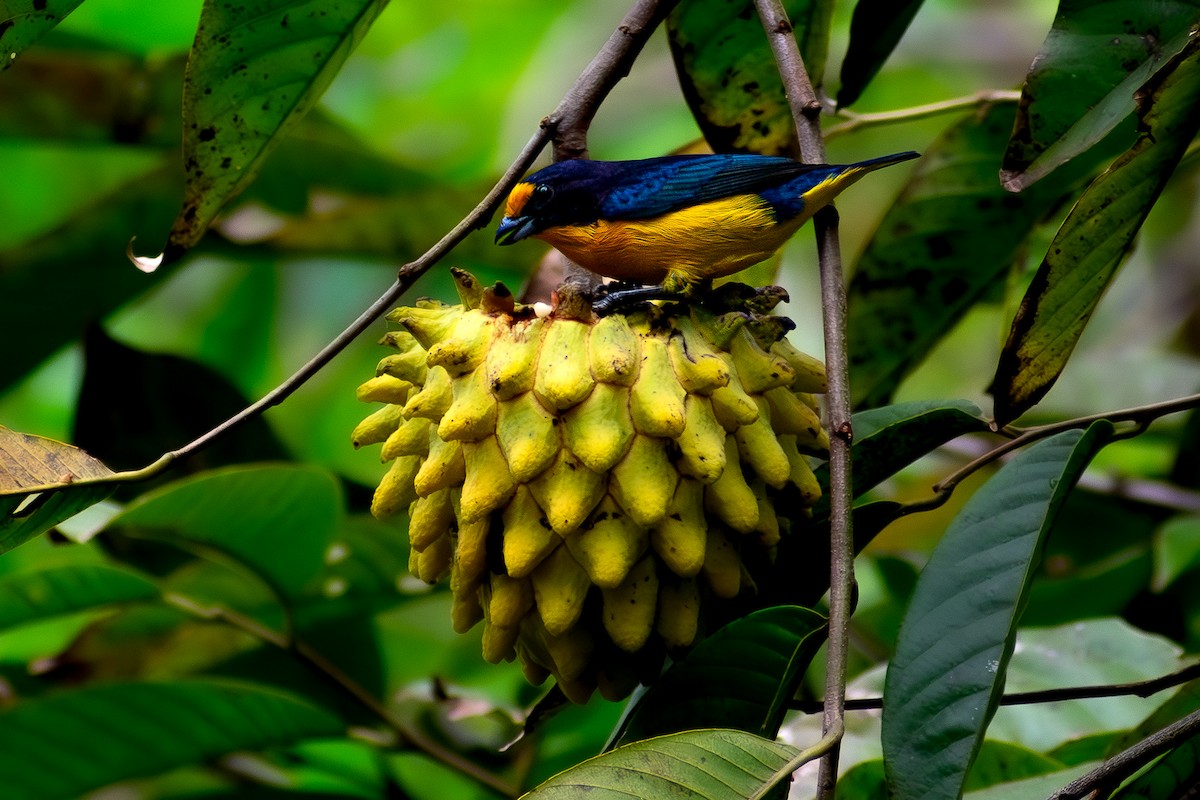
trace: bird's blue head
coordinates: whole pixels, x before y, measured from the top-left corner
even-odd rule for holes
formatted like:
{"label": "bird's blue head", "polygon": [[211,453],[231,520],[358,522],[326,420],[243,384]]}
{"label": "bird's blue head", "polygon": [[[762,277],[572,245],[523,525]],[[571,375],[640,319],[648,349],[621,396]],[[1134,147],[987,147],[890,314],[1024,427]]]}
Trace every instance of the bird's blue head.
{"label": "bird's blue head", "polygon": [[515,186],[507,199],[504,215],[497,229],[495,240],[497,244],[508,245],[555,227],[588,224],[598,219],[600,203],[607,189],[608,163],[585,160],[568,160],[553,164],[527,177]]}

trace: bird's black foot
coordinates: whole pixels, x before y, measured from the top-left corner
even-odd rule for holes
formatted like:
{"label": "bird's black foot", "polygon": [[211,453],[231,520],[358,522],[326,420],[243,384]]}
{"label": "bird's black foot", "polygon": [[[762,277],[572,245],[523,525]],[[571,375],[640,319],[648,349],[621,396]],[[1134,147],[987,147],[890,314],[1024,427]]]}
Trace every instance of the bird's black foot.
{"label": "bird's black foot", "polygon": [[601,316],[645,302],[653,300],[686,300],[686,295],[679,292],[668,291],[661,286],[629,286],[625,284],[615,284],[620,288],[602,287],[600,294],[592,300],[592,308],[594,312]]}

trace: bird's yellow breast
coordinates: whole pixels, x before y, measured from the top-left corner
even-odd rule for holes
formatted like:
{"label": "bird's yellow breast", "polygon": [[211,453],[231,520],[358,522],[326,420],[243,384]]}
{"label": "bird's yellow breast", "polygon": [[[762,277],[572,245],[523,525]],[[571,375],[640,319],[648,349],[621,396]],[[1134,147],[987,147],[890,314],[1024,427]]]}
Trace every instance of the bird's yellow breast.
{"label": "bird's yellow breast", "polygon": [[537,234],[578,264],[596,273],[630,282],[653,284],[661,282],[668,272],[677,272],[694,279],[714,278],[731,274],[770,257],[799,227],[804,218],[778,223],[769,205],[756,195],[737,195],[643,220],[600,220],[587,225],[553,227]]}

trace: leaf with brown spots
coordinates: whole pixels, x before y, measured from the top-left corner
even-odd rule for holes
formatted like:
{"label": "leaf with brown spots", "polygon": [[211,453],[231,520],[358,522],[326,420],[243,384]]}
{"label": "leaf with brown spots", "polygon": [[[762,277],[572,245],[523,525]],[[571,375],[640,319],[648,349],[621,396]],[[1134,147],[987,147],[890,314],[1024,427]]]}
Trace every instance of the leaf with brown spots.
{"label": "leaf with brown spots", "polygon": [[172,261],[199,240],[221,208],[257,175],[265,158],[285,133],[315,104],[383,7],[386,0],[252,0],[235,4],[218,0],[205,0],[184,86],[184,162],[187,186],[184,202],[167,241],[166,258]]}
{"label": "leaf with brown spots", "polygon": [[0,0],[0,72],[12,65],[19,54],[53,28],[78,6],[81,0]]}
{"label": "leaf with brown spots", "polygon": [[20,433],[0,426],[0,553],[12,549],[80,511],[102,500],[110,494],[114,485],[110,483],[86,483],[97,479],[102,480],[114,475],[107,467],[78,448],[39,436]]}
{"label": "leaf with brown spots", "polygon": [[1039,401],[1058,378],[1101,297],[1130,249],[1142,224],[1200,127],[1200,37],[1192,37],[1184,51],[1171,60],[1137,93],[1142,133],[1135,144],[1086,190],[1057,233],[1019,308],[997,368],[993,388],[997,423],[1010,422]]}
{"label": "leaf with brown spots", "polygon": [[1052,27],[1025,80],[1018,114],[1003,162],[1001,180],[1010,191],[1021,191],[1101,140],[1135,112],[1134,93],[1160,66],[1185,46],[1190,28],[1200,20],[1200,0],[1164,0],[1150,4],[1142,0],[1062,0]]}
{"label": "leaf with brown spots", "polygon": [[918,365],[974,304],[994,290],[1022,253],[1023,243],[1036,224],[1070,195],[1082,170],[1094,169],[1094,158],[1081,159],[1055,178],[1016,196],[1002,189],[995,177],[1012,119],[1013,104],[1001,104],[972,115],[949,127],[924,153],[911,180],[885,216],[856,267],[849,289],[847,321],[852,393],[860,408],[887,404],[902,379]]}
{"label": "leaf with brown spots", "polygon": [[[749,152],[773,155],[790,155],[795,129],[775,60],[752,0],[684,0],[667,19],[669,40],[685,98],[714,152]],[[814,84],[820,85],[824,71],[833,3],[828,0],[785,0],[784,5],[801,48],[806,68]]]}

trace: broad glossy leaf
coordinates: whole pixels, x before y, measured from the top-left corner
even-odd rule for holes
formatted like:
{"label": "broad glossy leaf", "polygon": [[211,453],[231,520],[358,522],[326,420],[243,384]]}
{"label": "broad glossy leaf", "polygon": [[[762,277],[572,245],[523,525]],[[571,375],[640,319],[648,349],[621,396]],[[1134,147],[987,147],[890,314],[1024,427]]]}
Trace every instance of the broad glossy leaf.
{"label": "broad glossy leaf", "polygon": [[[852,417],[853,435],[852,443],[853,489],[855,496],[860,496],[904,467],[949,441],[963,434],[990,430],[989,424],[975,405],[967,401],[914,401],[861,411]],[[815,519],[821,519],[830,513],[826,491],[812,512]],[[828,488],[829,466],[825,463],[814,471],[823,489]]]}
{"label": "broad glossy leaf", "polygon": [[1070,190],[1070,177],[1085,167],[1078,166],[1017,196],[1003,190],[996,179],[999,157],[1011,125],[1012,104],[999,104],[967,117],[947,129],[918,159],[913,177],[884,218],[859,261],[849,286],[847,327],[852,389],[856,405],[875,406],[886,404],[903,378],[925,357],[968,309],[994,289],[1021,254],[1022,244],[1032,229]]}
{"label": "broad glossy leaf", "polygon": [[[667,30],[683,92],[700,127],[714,152],[747,152],[782,155],[793,153],[794,126],[776,62],[752,0],[683,0],[667,19]],[[823,77],[832,7],[830,0],[785,0],[784,7],[793,27],[810,79],[818,86]]]}
{"label": "broad glossy leaf", "polygon": [[6,70],[25,49],[54,27],[78,5],[82,0],[0,0],[0,71]]}
{"label": "broad glossy leaf", "polygon": [[1039,442],[1004,466],[966,503],[934,551],[922,573],[903,624],[885,684],[882,740],[890,790],[897,800],[959,798],[970,767],[978,752],[985,728],[998,706],[1021,612],[1046,537],[1062,502],[1113,427],[1104,421],[1084,431],[1070,430]]}
{"label": "broad glossy leaf", "polygon": [[923,0],[857,0],[851,21],[849,46],[841,68],[841,84],[837,96],[838,107],[843,108],[854,103],[888,58],[922,5]]}
{"label": "broad glossy leaf", "polygon": [[785,766],[798,752],[792,747],[740,731],[720,729],[681,732],[632,743],[592,758],[551,778],[524,796],[528,800],[554,800],[586,796],[592,800],[658,800],[669,797],[687,797],[699,800],[724,800],[750,797],[775,780],[786,779]]}
{"label": "broad glossy leaf", "polygon": [[167,261],[173,260],[198,241],[222,206],[256,176],[264,159],[282,135],[313,106],[381,10],[384,0],[349,0],[332,4],[318,0],[253,0],[238,4],[206,0],[189,61],[184,93],[184,161],[187,185],[183,206],[167,240]]}
{"label": "broad glossy leaf", "polygon": [[774,738],[798,681],[825,638],[826,618],[808,609],[789,605],[761,610],[726,625],[694,647],[685,658],[675,663],[645,694],[630,713],[616,746],[658,735],[718,725]]}
{"label": "broad glossy leaf", "polygon": [[1200,127],[1200,40],[1195,39],[1138,91],[1142,133],[1136,144],[1088,187],[1060,228],[1022,301],[997,367],[993,386],[997,423],[1007,424],[1037,403],[1058,378],[1102,295],[1134,243],[1135,236]]}
{"label": "broad glossy leaf", "polygon": [[51,617],[104,605],[150,600],[160,596],[157,587],[145,578],[128,571],[97,564],[80,564],[12,574],[0,579],[0,630]]}
{"label": "broad glossy leaf", "polygon": [[298,596],[319,573],[340,517],[342,501],[338,485],[330,474],[316,468],[295,466],[251,466],[220,469],[185,479],[145,495],[112,520],[109,527],[131,536],[140,536],[172,543],[184,548],[213,549],[245,565],[286,598]]}
{"label": "broad glossy leaf", "polygon": [[1055,21],[1026,78],[1015,126],[1004,159],[1001,179],[1011,191],[1020,191],[1100,141],[1134,111],[1135,92],[1156,70],[1186,44],[1189,27],[1200,19],[1200,3],[1196,0],[1167,0],[1151,3],[1138,0],[1061,0]]}
{"label": "broad glossy leaf", "polygon": [[345,728],[335,716],[290,696],[252,686],[204,682],[114,684],[95,686],[20,702],[0,714],[0,781],[8,797],[35,800],[75,797],[117,781],[155,774],[180,766],[204,762],[227,753],[288,744],[309,738],[339,736]]}
{"label": "broad glossy leaf", "polygon": [[0,553],[7,551],[42,533],[65,519],[106,498],[113,491],[113,485],[106,483],[76,483],[80,481],[103,480],[114,474],[105,465],[78,448],[40,436],[21,433],[0,426]]}

